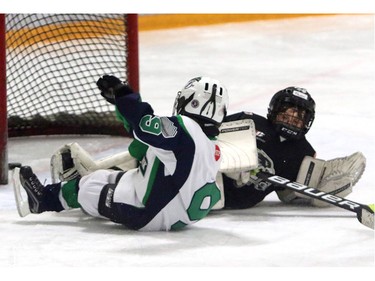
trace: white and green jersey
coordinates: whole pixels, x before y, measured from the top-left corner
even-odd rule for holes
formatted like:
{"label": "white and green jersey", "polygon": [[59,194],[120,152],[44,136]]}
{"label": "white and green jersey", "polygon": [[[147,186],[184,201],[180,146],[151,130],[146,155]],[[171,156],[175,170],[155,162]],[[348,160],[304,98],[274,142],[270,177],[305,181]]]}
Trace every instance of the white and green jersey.
{"label": "white and green jersey", "polygon": [[143,230],[164,230],[177,229],[196,222],[206,216],[210,210],[220,199],[220,192],[215,182],[216,176],[219,169],[221,157],[219,147],[205,135],[199,125],[189,117],[183,116],[161,117],[154,115],[151,106],[147,103],[141,102],[138,94],[132,94],[116,99],[117,109],[133,131],[135,139],[147,145],[147,150],[140,162],[139,167],[125,173],[120,179],[114,192],[112,208],[115,214],[115,221],[122,223],[131,228]]}

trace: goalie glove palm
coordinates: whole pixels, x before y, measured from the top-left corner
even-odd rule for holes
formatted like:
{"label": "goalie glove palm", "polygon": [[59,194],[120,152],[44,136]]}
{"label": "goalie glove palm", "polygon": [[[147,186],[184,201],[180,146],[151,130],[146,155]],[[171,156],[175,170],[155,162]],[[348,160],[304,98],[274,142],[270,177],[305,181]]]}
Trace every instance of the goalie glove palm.
{"label": "goalie glove palm", "polygon": [[[296,181],[334,196],[345,197],[351,193],[353,187],[360,179],[366,167],[366,158],[360,151],[348,156],[327,160],[318,159],[308,156],[305,157],[301,165]],[[287,189],[281,192],[278,191],[278,195],[281,201],[286,202],[290,202],[295,199],[300,198],[310,199],[312,205],[319,207],[326,207],[331,205],[318,199],[312,199],[307,196],[302,195],[298,195],[293,191]]]}
{"label": "goalie glove palm", "polygon": [[96,83],[96,84],[101,92],[101,94],[109,103],[114,104],[115,104],[115,97],[124,96],[126,95],[134,92],[131,87],[123,83],[122,83],[120,79],[114,76],[110,75],[105,75],[101,77],[100,77]]}

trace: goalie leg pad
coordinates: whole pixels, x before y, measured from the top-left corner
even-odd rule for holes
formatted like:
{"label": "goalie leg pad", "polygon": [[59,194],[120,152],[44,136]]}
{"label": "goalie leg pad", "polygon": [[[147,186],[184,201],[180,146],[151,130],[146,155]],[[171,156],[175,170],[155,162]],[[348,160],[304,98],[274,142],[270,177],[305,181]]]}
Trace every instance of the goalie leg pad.
{"label": "goalie leg pad", "polygon": [[79,174],[75,166],[71,153],[71,144],[67,144],[62,147],[52,155],[50,162],[51,168],[51,172],[52,182],[54,183],[73,180],[79,176]]}
{"label": "goalie leg pad", "polygon": [[99,160],[95,160],[77,143],[70,143],[72,144],[67,144],[60,148],[51,158],[51,175],[53,183],[60,181],[68,181],[73,179],[77,176],[83,176],[100,169],[113,169],[126,171],[137,167],[137,163],[136,159],[132,157],[128,151],[116,154]]}

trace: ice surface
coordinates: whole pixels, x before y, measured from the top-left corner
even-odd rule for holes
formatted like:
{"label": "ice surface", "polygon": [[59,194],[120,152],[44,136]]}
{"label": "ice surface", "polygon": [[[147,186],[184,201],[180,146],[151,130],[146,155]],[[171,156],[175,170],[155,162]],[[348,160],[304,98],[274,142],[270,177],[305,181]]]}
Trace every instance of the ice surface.
{"label": "ice surface", "polygon": [[[140,62],[141,92],[144,100],[150,102],[159,115],[170,115],[176,92],[192,77],[203,75],[214,77],[226,84],[230,95],[230,113],[242,110],[251,111],[265,115],[270,97],[277,91],[288,86],[302,86],[311,93],[317,103],[316,119],[308,137],[322,159],[345,156],[360,150],[367,156],[367,170],[348,198],[361,203],[373,203],[375,192],[372,176],[374,169],[374,97],[375,89],[374,68],[374,15],[339,15],[300,18],[286,20],[223,24],[203,27],[193,27],[140,33]],[[291,277],[300,268],[323,267],[359,267],[374,268],[374,232],[359,223],[353,213],[334,207],[321,209],[299,206],[285,206],[273,195],[252,209],[211,213],[208,217],[183,231],[173,232],[145,233],[128,230],[119,225],[86,216],[78,210],[29,216],[22,219],[17,215],[11,183],[0,187],[0,267],[68,267],[72,268],[125,267],[208,267],[223,268],[238,267],[251,268],[249,272],[264,267],[286,267],[290,271],[281,271],[280,275]],[[52,153],[63,144],[76,141],[96,158],[125,150],[130,140],[116,137],[43,137],[9,139],[9,161],[31,165],[40,178],[49,182],[49,160]],[[239,279],[255,278],[251,272]],[[126,268],[121,276],[128,281]],[[312,270],[309,274],[319,274]],[[183,271],[173,273],[181,275]]]}

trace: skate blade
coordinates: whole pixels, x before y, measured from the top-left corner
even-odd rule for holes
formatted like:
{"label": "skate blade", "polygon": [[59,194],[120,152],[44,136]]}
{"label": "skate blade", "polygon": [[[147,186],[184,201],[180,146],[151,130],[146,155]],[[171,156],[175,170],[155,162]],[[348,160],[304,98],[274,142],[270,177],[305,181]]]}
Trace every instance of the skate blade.
{"label": "skate blade", "polygon": [[[13,187],[15,198],[18,213],[20,217],[24,217],[31,213],[28,202],[26,192],[22,186],[20,180],[20,168],[15,168],[13,171]],[[22,195],[23,191],[26,198],[25,200]]]}

